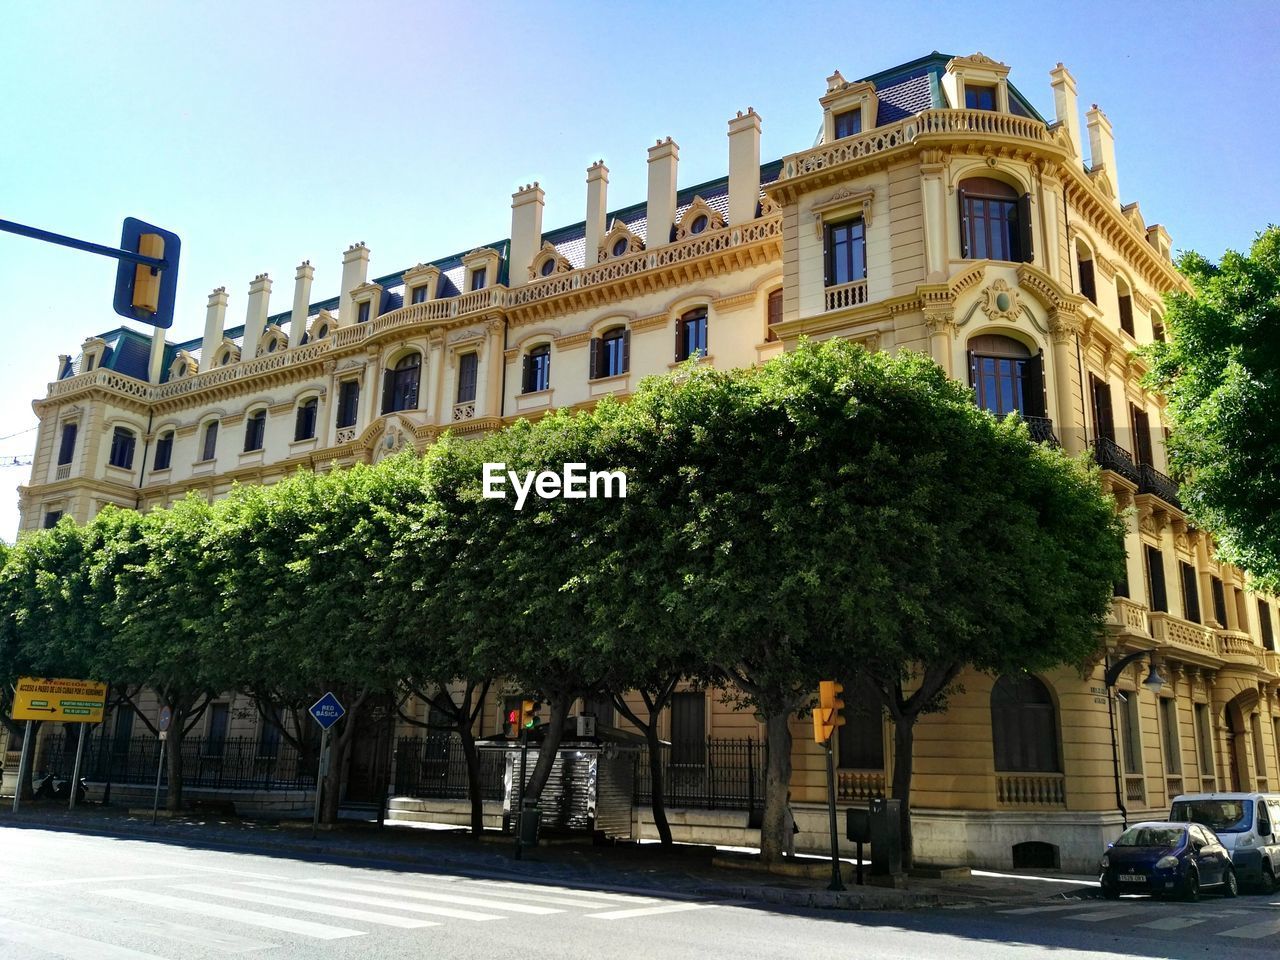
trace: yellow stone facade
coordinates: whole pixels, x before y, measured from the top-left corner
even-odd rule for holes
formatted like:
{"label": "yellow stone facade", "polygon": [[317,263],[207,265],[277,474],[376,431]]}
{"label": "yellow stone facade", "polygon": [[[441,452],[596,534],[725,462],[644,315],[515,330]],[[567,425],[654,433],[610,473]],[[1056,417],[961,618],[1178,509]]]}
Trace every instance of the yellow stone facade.
{"label": "yellow stone facade", "polygon": [[[722,181],[677,190],[679,147],[669,138],[648,149],[648,201],[610,214],[604,163],[587,170],[586,221],[575,230],[543,232],[544,191],[533,183],[514,193],[509,240],[370,281],[370,249],[359,243],[344,252],[338,298],[312,303],[313,266],[298,267],[291,312],[269,316],[270,278],[259,276],[250,284],[244,330],[226,328],[227,291],[210,294],[203,339],[182,344],[151,343],[143,377],[113,368],[104,338],[87,339],[77,365],[63,357],[46,397],[34,403],[42,424],[30,484],[21,490],[24,530],[64,513],[86,522],[107,502],[149,510],[194,491],[218,498],[235,482],[271,482],[293,471],[370,462],[408,445],[422,451],[445,430],[483,431],[555,408],[587,406],[606,394],[625,397],[643,377],[675,366],[687,321],[706,312],[704,362],[728,368],[756,364],[808,338],[846,337],[875,349],[924,351],[955,378],[968,381],[988,353],[1017,367],[1024,415],[1073,454],[1094,448],[1128,527],[1128,584],[1114,600],[1105,657],[1044,675],[1057,770],[1001,770],[993,740],[993,677],[966,674],[946,713],[923,718],[917,731],[914,797],[917,855],[924,860],[1011,866],[1024,842],[1048,842],[1061,866],[1087,870],[1120,822],[1117,790],[1131,818],[1157,814],[1180,791],[1280,786],[1280,677],[1275,598],[1253,594],[1241,572],[1217,562],[1211,538],[1189,526],[1166,473],[1162,399],[1142,389],[1137,347],[1161,335],[1162,295],[1185,286],[1171,263],[1169,235],[1120,197],[1113,130],[1096,104],[1081,123],[1074,79],[1060,63],[1049,75],[1055,118],[1046,122],[1008,81],[1008,67],[980,54],[951,58],[936,54],[853,83],[833,73],[819,102],[823,133],[815,146],[760,165],[761,118],[750,109],[729,121],[729,175]],[[793,792],[804,845],[824,844],[825,771],[807,721],[796,719]],[[893,760],[888,728],[884,730],[885,767],[839,771],[840,802],[856,804],[885,789]],[[761,737],[759,722],[707,695],[704,730],[715,737]],[[387,411],[383,380],[416,355],[418,375],[410,405]],[[591,359],[607,332],[625,330],[627,369],[603,372]],[[1108,662],[1141,649],[1151,653],[1120,676],[1114,701],[1102,679]],[[838,230],[859,232],[852,268],[836,262]],[[118,427],[136,437],[129,465],[111,464]],[[547,353],[547,384],[527,380],[528,357]],[[300,438],[299,406],[315,401],[315,435]],[[262,443],[247,452],[242,440],[261,412]],[[499,690],[480,732],[501,729]],[[1141,683],[1153,663],[1165,682],[1156,694]],[[69,422],[78,429],[71,459],[59,444]],[[168,464],[157,468],[154,455],[167,436]],[[235,710],[248,736],[255,720]]]}

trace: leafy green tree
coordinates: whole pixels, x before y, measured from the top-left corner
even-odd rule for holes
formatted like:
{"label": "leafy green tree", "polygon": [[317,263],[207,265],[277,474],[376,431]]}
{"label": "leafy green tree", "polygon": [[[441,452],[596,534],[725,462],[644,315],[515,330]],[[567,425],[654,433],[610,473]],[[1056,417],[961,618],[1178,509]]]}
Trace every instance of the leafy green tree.
{"label": "leafy green tree", "polygon": [[1152,366],[1146,382],[1168,396],[1170,468],[1181,484],[1179,496],[1193,520],[1217,538],[1221,556],[1247,570],[1259,588],[1280,591],[1280,417],[1280,336],[1280,227],[1271,226],[1257,237],[1248,255],[1229,250],[1216,265],[1194,251],[1181,255],[1177,265],[1194,289],[1168,296],[1165,326],[1170,338],[1144,350]]}

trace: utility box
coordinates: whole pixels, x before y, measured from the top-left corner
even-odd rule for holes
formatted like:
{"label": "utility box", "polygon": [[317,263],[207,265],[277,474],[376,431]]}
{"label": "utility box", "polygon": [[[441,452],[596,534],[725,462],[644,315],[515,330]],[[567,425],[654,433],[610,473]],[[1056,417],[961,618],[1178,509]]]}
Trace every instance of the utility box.
{"label": "utility box", "polygon": [[533,847],[537,846],[541,822],[541,810],[535,802],[526,800],[521,805],[518,819],[520,844],[526,847]]}
{"label": "utility box", "polygon": [[871,800],[868,815],[872,861],[871,876],[894,876],[902,873],[902,844],[900,824],[901,800],[876,798]]}
{"label": "utility box", "polygon": [[860,845],[871,842],[870,816],[869,811],[849,807],[846,811],[847,827],[847,839]]}

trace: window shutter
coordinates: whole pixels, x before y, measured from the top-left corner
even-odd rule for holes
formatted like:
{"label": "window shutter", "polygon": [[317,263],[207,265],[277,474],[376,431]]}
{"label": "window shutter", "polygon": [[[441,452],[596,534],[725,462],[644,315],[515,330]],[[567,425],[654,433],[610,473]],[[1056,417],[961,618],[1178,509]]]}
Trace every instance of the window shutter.
{"label": "window shutter", "polygon": [[1023,367],[1023,393],[1024,415],[1032,417],[1047,417],[1047,400],[1044,374],[1043,351],[1039,351],[1035,356],[1027,360]]}
{"label": "window shutter", "polygon": [[630,362],[630,348],[631,332],[629,329],[624,331],[623,337],[622,356],[622,373],[628,373]]}
{"label": "window shutter", "polygon": [[1024,193],[1018,200],[1017,209],[1019,238],[1020,260],[1024,262],[1030,262],[1034,261],[1033,244],[1033,236],[1031,214],[1031,198],[1029,193]]}
{"label": "window shutter", "polygon": [[1099,437],[1115,443],[1115,433],[1110,384],[1090,374],[1094,399],[1095,428]]}
{"label": "window shutter", "polygon": [[966,351],[969,373],[969,381],[971,388],[976,388],[978,378],[977,374],[975,353],[971,350]]}
{"label": "window shutter", "polygon": [[531,392],[531,380],[532,360],[529,354],[526,353],[523,358],[522,375],[522,392],[525,393]]}
{"label": "window shutter", "polygon": [[589,379],[597,379],[600,375],[602,338],[595,337],[590,340],[589,349]]}
{"label": "window shutter", "polygon": [[394,385],[394,375],[392,370],[385,370],[383,380],[382,401],[381,412],[384,414],[390,412],[392,408],[392,401]]}
{"label": "window shutter", "polygon": [[960,222],[960,246],[961,258],[969,258],[969,219],[966,192],[960,188],[957,192],[959,202]]}
{"label": "window shutter", "polygon": [[683,353],[683,334],[685,325],[683,320],[677,320],[675,327],[675,361],[681,361],[687,358]]}

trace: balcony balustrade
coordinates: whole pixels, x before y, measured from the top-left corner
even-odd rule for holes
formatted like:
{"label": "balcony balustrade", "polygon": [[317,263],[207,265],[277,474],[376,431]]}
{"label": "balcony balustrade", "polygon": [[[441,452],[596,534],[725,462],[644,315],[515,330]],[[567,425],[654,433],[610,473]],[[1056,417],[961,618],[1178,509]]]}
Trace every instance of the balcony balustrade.
{"label": "balcony balustrade", "polygon": [[1112,471],[1127,480],[1135,484],[1140,484],[1141,478],[1140,472],[1129,452],[1112,440],[1100,437],[1094,440],[1092,445],[1095,460],[1102,469]]}
{"label": "balcony balustrade", "polygon": [[1064,774],[1040,773],[1038,774],[997,774],[996,778],[997,804],[1003,806],[1053,806],[1064,807],[1066,803]]}
{"label": "balcony balustrade", "polygon": [[825,288],[825,311],[831,311],[861,305],[867,302],[868,293],[866,280],[862,279]]}
{"label": "balcony balustrade", "polygon": [[1183,509],[1178,494],[1178,485],[1173,479],[1157,470],[1149,464],[1140,464],[1139,492],[1152,494],[1179,510]]}

